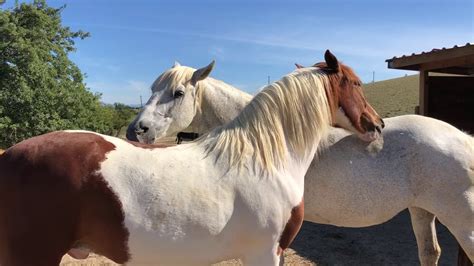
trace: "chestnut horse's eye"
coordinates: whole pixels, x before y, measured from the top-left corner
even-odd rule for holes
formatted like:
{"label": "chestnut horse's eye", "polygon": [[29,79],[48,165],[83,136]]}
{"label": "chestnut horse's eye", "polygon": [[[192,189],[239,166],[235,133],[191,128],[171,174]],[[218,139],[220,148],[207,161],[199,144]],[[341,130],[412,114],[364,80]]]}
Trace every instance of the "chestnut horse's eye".
{"label": "chestnut horse's eye", "polygon": [[180,90],[176,90],[178,91],[175,91],[174,96],[175,100],[177,98],[183,97],[181,96],[184,96],[184,91]]}

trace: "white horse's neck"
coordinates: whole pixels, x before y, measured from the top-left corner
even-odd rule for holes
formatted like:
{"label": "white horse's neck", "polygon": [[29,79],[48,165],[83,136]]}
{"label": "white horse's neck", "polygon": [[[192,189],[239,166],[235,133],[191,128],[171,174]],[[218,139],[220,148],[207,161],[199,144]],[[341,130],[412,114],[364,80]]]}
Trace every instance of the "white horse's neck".
{"label": "white horse's neck", "polygon": [[211,78],[207,78],[202,85],[202,92],[200,92],[200,98],[197,103],[198,105],[196,114],[188,130],[201,134],[206,133],[217,127],[227,123],[235,118],[250,101],[252,96],[230,85],[218,80]]}

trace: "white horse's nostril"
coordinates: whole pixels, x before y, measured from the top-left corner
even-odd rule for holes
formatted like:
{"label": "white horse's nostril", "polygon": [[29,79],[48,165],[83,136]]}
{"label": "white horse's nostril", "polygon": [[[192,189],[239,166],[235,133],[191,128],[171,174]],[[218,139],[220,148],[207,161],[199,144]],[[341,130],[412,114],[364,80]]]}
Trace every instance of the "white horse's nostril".
{"label": "white horse's nostril", "polygon": [[149,129],[149,127],[146,122],[142,121],[141,120],[138,124],[138,126],[135,130],[136,133],[138,134],[143,133],[147,133],[147,132]]}

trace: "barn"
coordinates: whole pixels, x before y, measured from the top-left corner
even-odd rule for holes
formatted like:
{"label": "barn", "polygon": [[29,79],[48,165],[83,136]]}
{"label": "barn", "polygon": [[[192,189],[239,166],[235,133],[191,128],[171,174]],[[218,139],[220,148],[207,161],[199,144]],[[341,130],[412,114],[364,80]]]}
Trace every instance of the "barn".
{"label": "barn", "polygon": [[428,52],[423,52],[418,54],[404,55],[386,60],[390,69],[410,70],[419,71],[419,105],[416,109],[416,113],[445,121],[463,130],[474,133],[474,44],[467,43],[463,46],[456,46],[449,48],[434,49]]}

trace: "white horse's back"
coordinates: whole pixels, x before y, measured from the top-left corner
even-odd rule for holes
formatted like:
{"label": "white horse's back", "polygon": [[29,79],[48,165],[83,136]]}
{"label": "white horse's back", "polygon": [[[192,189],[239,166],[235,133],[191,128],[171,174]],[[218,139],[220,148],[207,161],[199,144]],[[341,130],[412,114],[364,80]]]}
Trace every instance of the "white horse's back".
{"label": "white horse's back", "polygon": [[[469,180],[468,165],[473,165],[472,137],[441,121],[421,116],[409,115],[385,119],[386,126],[383,136],[383,142],[378,141],[368,144],[361,142],[355,137],[342,130],[336,129],[331,131],[329,151],[323,151],[319,159],[314,161],[306,176],[305,196],[306,212],[305,218],[314,222],[353,227],[362,227],[381,223],[390,219],[398,213],[409,206],[419,205],[423,208],[437,196],[432,189],[447,190],[456,187],[463,187],[463,185],[453,185],[453,183],[472,185],[472,170],[470,170],[471,180]],[[466,148],[471,142],[471,149]]]}
{"label": "white horse's back", "polygon": [[[414,185],[412,186],[415,194],[413,205],[417,205],[431,211],[430,205],[435,205],[437,201],[444,200],[439,204],[445,204],[450,200],[443,195],[458,195],[470,189],[472,194],[474,183],[474,138],[445,122],[427,117],[411,115],[413,116],[406,116],[402,119],[393,119],[399,130],[403,130],[410,135],[409,138],[412,143],[407,148],[412,149],[413,154],[410,165],[410,170],[409,174]],[[474,197],[470,205],[474,208]],[[426,176],[430,177],[428,180]]]}

